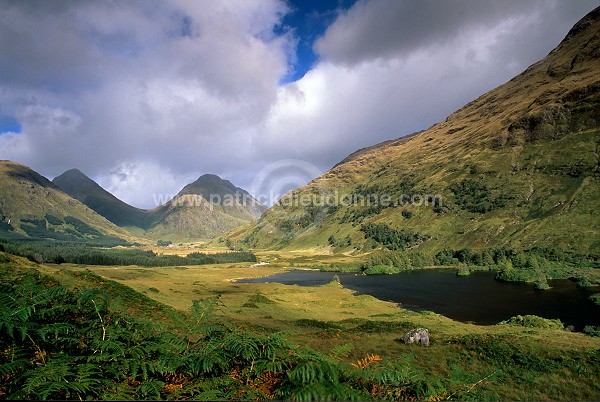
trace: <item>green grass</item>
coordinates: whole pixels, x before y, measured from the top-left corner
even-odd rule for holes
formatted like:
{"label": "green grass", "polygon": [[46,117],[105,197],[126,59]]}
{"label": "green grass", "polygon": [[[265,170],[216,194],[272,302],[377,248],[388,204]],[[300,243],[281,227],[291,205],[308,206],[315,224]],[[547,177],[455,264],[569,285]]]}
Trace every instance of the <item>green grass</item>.
{"label": "green grass", "polygon": [[[597,399],[600,392],[597,388],[600,339],[566,331],[552,321],[530,316],[516,317],[503,324],[491,326],[478,326],[456,322],[431,312],[419,313],[403,310],[369,296],[356,296],[335,282],[320,287],[303,287],[274,284],[236,284],[231,281],[239,277],[262,276],[285,271],[288,253],[259,254],[260,260],[278,258],[270,264],[255,268],[244,265],[218,265],[152,268],[61,265],[42,266],[4,255],[14,267],[15,262],[48,275],[68,288],[80,291],[87,288],[99,289],[110,295],[111,307],[115,313],[131,315],[180,335],[186,333],[180,319],[174,321],[172,316],[185,315],[193,306],[193,300],[214,300],[211,317],[260,338],[284,330],[297,356],[311,349],[320,356],[329,356],[344,367],[339,373],[351,373],[355,364],[372,364],[366,369],[378,372],[400,369],[410,372],[410,393],[392,394],[400,390],[381,387],[370,388],[370,396],[363,395],[360,399],[413,398],[512,400],[521,399]],[[428,328],[431,338],[431,347],[405,345],[402,341],[403,334],[416,328]],[[320,399],[340,391],[318,382],[304,387],[306,391],[323,392]],[[213,383],[213,387],[227,387],[239,391],[240,382],[222,383],[223,378]],[[220,394],[225,398],[250,398],[252,394]],[[243,377],[246,385],[257,386],[256,377]],[[312,263],[316,261],[306,256],[290,259]],[[347,256],[330,256],[330,261],[343,261]],[[184,388],[199,380],[188,380]],[[328,260],[322,256],[316,260],[324,263]],[[265,394],[260,398],[268,400],[270,394]],[[166,398],[174,394],[160,393]]]}

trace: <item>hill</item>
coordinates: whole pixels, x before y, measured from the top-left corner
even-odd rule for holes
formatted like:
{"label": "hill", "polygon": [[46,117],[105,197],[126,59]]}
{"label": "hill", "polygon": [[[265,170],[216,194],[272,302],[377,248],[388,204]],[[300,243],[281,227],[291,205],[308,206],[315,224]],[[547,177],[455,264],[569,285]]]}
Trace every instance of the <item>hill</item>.
{"label": "hill", "polygon": [[174,239],[214,238],[226,232],[255,220],[267,209],[244,190],[235,186],[230,182],[212,174],[206,174],[186,186],[170,201],[149,211],[151,225],[147,233],[155,238]]}
{"label": "hill", "polygon": [[232,229],[246,224],[257,219],[266,209],[246,191],[213,174],[202,175],[196,181],[185,186],[172,200],[151,210],[138,209],[118,199],[76,168],[72,169],[53,179],[53,184],[72,197],[76,199],[117,225],[131,230],[144,229],[140,233],[155,239],[182,240],[214,238]]}
{"label": "hill", "polygon": [[50,181],[26,166],[9,161],[0,161],[0,238],[6,238],[21,239],[25,238],[48,239],[97,243],[111,245],[126,243],[125,240],[131,240],[132,236],[124,230],[118,227],[81,203],[64,193]]}
{"label": "hill", "polygon": [[135,227],[146,228],[147,224],[147,215],[145,210],[136,208],[120,200],[100,186],[94,181],[77,169],[71,169],[53,179],[52,183],[67,194],[83,203],[96,212],[115,224],[122,227]]}
{"label": "hill", "polygon": [[[389,248],[411,248],[430,253],[445,249],[506,247],[517,249],[552,247],[583,253],[598,253],[600,249],[600,216],[597,210],[600,190],[600,7],[577,23],[558,46],[544,58],[508,82],[483,95],[426,130],[356,152],[313,181],[289,194],[264,214],[258,222],[230,235],[230,239],[249,247],[294,249],[317,247],[331,247],[341,250],[361,249],[367,251],[383,245]],[[320,200],[303,206],[300,201],[311,197]]]}

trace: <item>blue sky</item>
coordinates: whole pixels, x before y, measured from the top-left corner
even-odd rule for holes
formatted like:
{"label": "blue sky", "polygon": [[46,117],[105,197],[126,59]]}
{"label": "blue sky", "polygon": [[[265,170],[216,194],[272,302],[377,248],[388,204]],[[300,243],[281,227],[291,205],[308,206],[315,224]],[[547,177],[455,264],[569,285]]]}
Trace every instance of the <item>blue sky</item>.
{"label": "blue sky", "polygon": [[328,1],[306,0],[132,0],[115,2],[96,0],[0,0],[0,158],[24,163],[50,179],[73,167],[81,170],[124,201],[143,208],[153,207],[154,194],[175,193],[204,173],[214,173],[251,192],[273,190],[275,194],[302,185],[358,149],[423,130],[484,93],[509,80],[549,53],[580,18],[599,5],[597,0],[334,0]]}
{"label": "blue sky", "polygon": [[0,134],[4,132],[14,132],[19,133],[21,130],[21,126],[17,119],[13,116],[0,114]]}
{"label": "blue sky", "polygon": [[285,15],[281,23],[274,28],[274,32],[280,34],[291,29],[297,35],[298,39],[295,55],[297,60],[291,62],[290,65],[292,71],[281,80],[284,83],[295,81],[299,79],[317,63],[318,57],[313,47],[316,39],[323,35],[329,25],[334,22],[338,15],[350,9],[357,0],[290,0],[288,3],[292,11]]}

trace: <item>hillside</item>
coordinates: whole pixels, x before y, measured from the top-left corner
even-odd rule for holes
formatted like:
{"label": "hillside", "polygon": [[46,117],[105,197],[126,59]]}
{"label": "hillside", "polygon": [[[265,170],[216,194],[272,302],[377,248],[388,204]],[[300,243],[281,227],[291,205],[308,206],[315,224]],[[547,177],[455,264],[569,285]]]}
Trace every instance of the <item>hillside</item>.
{"label": "hillside", "polygon": [[196,181],[185,186],[172,200],[151,210],[138,209],[120,200],[77,169],[72,169],[55,178],[52,182],[60,189],[117,225],[131,230],[142,229],[141,233],[154,239],[183,240],[214,238],[232,229],[246,224],[257,219],[266,209],[247,192],[214,174],[206,174],[200,177]]}
{"label": "hillside", "polygon": [[52,183],[65,193],[76,199],[107,219],[117,225],[123,227],[136,227],[145,228],[147,225],[147,216],[146,211],[134,207],[120,200],[100,186],[94,181],[77,169],[72,169],[53,179]]}
{"label": "hillside", "polygon": [[226,232],[255,220],[267,209],[244,190],[235,186],[230,182],[212,174],[206,174],[186,186],[169,202],[147,212],[150,217],[149,235],[155,238],[172,239],[214,238]]}
{"label": "hillside", "polygon": [[62,240],[98,243],[111,245],[123,243],[127,240],[132,240],[132,236],[124,230],[116,226],[81,203],[64,193],[50,181],[24,165],[8,161],[0,161],[0,238],[32,238]]}
{"label": "hillside", "polygon": [[[478,98],[426,130],[356,152],[307,185],[292,192],[264,214],[258,222],[230,235],[230,239],[249,247],[295,249],[317,247],[334,247],[339,250],[361,249],[367,251],[386,242],[383,238],[390,233],[403,238],[405,246],[432,253],[444,249],[508,247],[519,249],[550,246],[577,252],[600,252],[600,216],[597,211],[600,186],[600,7],[579,21],[551,53],[508,82]],[[338,201],[345,196],[357,201],[298,205],[303,195],[325,196]]]}

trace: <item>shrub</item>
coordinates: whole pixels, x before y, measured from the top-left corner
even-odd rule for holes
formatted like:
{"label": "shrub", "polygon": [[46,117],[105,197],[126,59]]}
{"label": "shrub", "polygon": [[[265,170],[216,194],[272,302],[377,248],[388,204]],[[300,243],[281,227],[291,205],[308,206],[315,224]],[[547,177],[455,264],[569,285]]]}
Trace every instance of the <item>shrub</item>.
{"label": "shrub", "polygon": [[564,329],[564,324],[558,319],[548,319],[533,315],[519,315],[512,317],[508,320],[500,322],[501,325],[506,325],[521,326],[531,328],[556,329]]}
{"label": "shrub", "polygon": [[588,325],[583,328],[583,332],[588,335],[595,337],[600,337],[600,326],[594,326]]}
{"label": "shrub", "polygon": [[394,229],[385,224],[381,223],[379,224],[366,224],[362,226],[360,230],[364,233],[366,238],[370,238],[382,244],[390,250],[402,250],[416,245],[422,242],[429,237],[403,229]]}
{"label": "shrub", "polygon": [[[396,273],[401,271],[410,270],[414,268],[407,253],[401,252],[397,252],[386,250],[380,250],[374,252],[368,256],[366,261],[363,263],[362,268],[365,273],[368,269],[370,274],[378,271],[382,271],[381,273],[390,273],[385,271],[389,271],[394,270]],[[381,267],[387,267],[390,269],[385,269]]]}
{"label": "shrub", "polygon": [[600,293],[597,293],[590,296],[589,295],[589,299],[593,301],[595,304],[600,306]]}
{"label": "shrub", "polygon": [[589,281],[589,280],[587,277],[583,276],[581,277],[580,277],[577,283],[577,286],[580,287],[584,288],[585,287],[590,287],[594,285]]}
{"label": "shrub", "polygon": [[369,275],[388,274],[396,274],[400,272],[400,271],[401,270],[396,267],[387,265],[376,265],[366,269],[362,272]]}
{"label": "shrub", "polygon": [[456,205],[460,208],[475,213],[486,213],[505,206],[508,197],[504,196],[493,198],[491,192],[487,186],[480,181],[471,179],[466,179],[461,182],[452,184],[450,190],[454,193]]}

